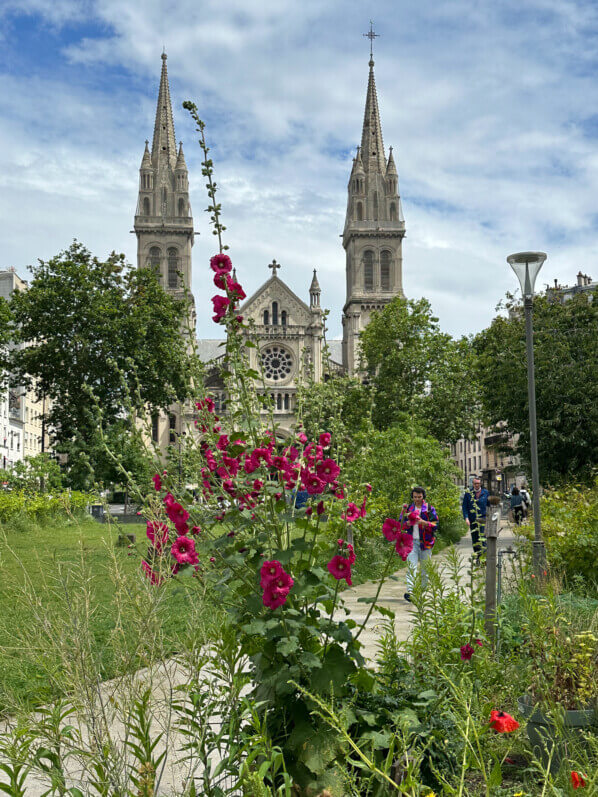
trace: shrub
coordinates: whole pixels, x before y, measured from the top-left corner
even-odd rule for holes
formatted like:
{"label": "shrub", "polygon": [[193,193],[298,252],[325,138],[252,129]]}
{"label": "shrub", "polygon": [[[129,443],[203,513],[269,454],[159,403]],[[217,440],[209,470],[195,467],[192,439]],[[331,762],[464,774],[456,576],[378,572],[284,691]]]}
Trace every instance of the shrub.
{"label": "shrub", "polygon": [[28,493],[21,491],[0,492],[0,523],[12,523],[18,519],[36,522],[62,515],[81,514],[93,498],[90,494],[77,491],[66,491],[52,494],[40,493],[36,492]]}

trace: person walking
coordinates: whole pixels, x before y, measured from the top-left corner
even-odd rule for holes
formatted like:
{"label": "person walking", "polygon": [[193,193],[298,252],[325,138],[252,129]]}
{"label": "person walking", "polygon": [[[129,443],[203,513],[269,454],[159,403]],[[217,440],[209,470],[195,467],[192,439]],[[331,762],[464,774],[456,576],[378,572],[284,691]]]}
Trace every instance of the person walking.
{"label": "person walking", "polygon": [[524,485],[519,489],[520,494],[522,498],[523,506],[523,519],[525,520],[527,517],[529,509],[531,505],[531,499],[529,494]]}
{"label": "person walking", "polygon": [[513,487],[511,492],[510,505],[514,522],[518,525],[520,525],[522,521],[524,513],[524,504],[523,497],[517,487]]}
{"label": "person walking", "polygon": [[406,578],[407,590],[404,594],[405,601],[411,602],[411,593],[421,562],[421,581],[424,588],[427,582],[426,561],[431,558],[433,547],[435,543],[435,534],[438,522],[438,516],[435,508],[426,502],[426,490],[421,487],[414,487],[411,492],[411,503],[403,505],[403,510],[400,516],[401,528],[413,537],[413,547],[407,558],[408,566]]}
{"label": "person walking", "polygon": [[465,491],[462,503],[462,511],[464,519],[470,530],[473,548],[479,564],[482,552],[486,549],[486,542],[484,533],[489,493],[485,488],[482,488],[480,477],[473,477],[472,488]]}

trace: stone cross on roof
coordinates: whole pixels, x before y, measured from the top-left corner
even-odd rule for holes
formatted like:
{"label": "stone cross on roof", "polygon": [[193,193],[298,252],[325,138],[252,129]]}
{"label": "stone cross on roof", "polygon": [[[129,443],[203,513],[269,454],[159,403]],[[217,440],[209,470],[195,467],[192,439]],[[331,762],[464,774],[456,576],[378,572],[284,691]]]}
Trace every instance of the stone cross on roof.
{"label": "stone cross on roof", "polygon": [[271,264],[269,264],[268,268],[272,269],[273,276],[274,276],[278,275],[276,273],[279,268],[281,268],[281,265],[277,263],[277,262],[274,258]]}

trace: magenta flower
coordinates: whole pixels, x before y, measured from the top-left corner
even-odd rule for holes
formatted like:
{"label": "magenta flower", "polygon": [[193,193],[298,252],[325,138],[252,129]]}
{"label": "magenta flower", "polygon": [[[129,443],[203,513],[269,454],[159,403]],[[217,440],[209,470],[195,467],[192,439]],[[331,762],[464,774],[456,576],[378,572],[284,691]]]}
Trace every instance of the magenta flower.
{"label": "magenta flower", "polygon": [[481,647],[483,646],[483,642],[478,638],[476,639],[475,640],[475,644],[476,644]]}
{"label": "magenta flower", "polygon": [[228,447],[230,442],[227,434],[221,434],[216,444],[216,448],[217,448],[221,451],[226,451]]}
{"label": "magenta flower", "polygon": [[366,506],[367,500],[367,496],[368,495],[364,496],[360,510],[360,515],[363,519],[367,515]]}
{"label": "magenta flower", "polygon": [[323,448],[325,448],[329,446],[331,441],[331,434],[326,432],[325,433],[321,433],[319,437],[319,445]]}
{"label": "magenta flower", "polygon": [[260,572],[261,579],[260,584],[261,588],[264,589],[284,573],[284,570],[280,562],[276,560],[265,561],[262,566]]}
{"label": "magenta flower", "polygon": [[352,566],[354,564],[356,560],[356,556],[352,544],[348,543],[347,543],[347,556],[349,560],[349,562]]}
{"label": "magenta flower", "polygon": [[204,398],[197,401],[195,405],[198,410],[206,409],[209,413],[213,413],[215,409],[215,405],[213,399],[209,396]]}
{"label": "magenta flower", "polygon": [[468,661],[472,658],[474,651],[473,647],[468,643],[460,647],[460,655],[462,660]]}
{"label": "magenta flower", "polygon": [[401,525],[399,521],[389,518],[387,518],[384,522],[382,527],[382,531],[385,538],[390,542],[396,541],[401,533]]}
{"label": "magenta flower", "polygon": [[147,521],[146,528],[146,534],[148,538],[157,551],[161,552],[168,539],[169,532],[168,527],[165,523]]}
{"label": "magenta flower", "polygon": [[143,560],[141,564],[144,575],[149,579],[151,583],[158,586],[162,584],[164,580],[150,565],[147,561]]}
{"label": "magenta flower", "polygon": [[275,586],[270,586],[264,590],[262,598],[263,605],[273,610],[283,605],[286,601],[288,596],[289,590],[279,588]]}
{"label": "magenta flower", "polygon": [[213,321],[217,323],[221,321],[225,317],[228,307],[230,304],[230,300],[228,297],[216,295],[212,299],[214,312]]}
{"label": "magenta flower", "polygon": [[341,517],[349,523],[353,522],[361,517],[361,513],[359,508],[353,502],[349,502],[346,513],[342,513]]}
{"label": "magenta flower", "polygon": [[210,259],[210,266],[214,272],[219,273],[229,273],[232,269],[232,262],[229,256],[223,253],[219,253],[214,256]]}
{"label": "magenta flower", "polygon": [[334,482],[340,474],[340,468],[336,462],[333,459],[329,458],[318,463],[316,467],[316,472],[319,478],[328,483]]}
{"label": "magenta flower", "polygon": [[327,567],[332,576],[337,580],[345,579],[348,585],[352,587],[351,572],[351,564],[350,559],[337,554],[328,562]]}
{"label": "magenta flower", "polygon": [[404,562],[413,549],[413,536],[404,532],[400,532],[396,540],[395,550]]}
{"label": "magenta flower", "polygon": [[304,433],[300,433],[299,435],[298,433],[298,439],[301,443],[305,444],[306,443],[308,438],[307,437]]}
{"label": "magenta flower", "polygon": [[325,509],[324,501],[320,501],[317,505],[316,510],[318,515],[322,515],[324,513]]}
{"label": "magenta flower", "polygon": [[195,548],[194,540],[185,536],[179,536],[174,542],[171,549],[171,553],[179,564],[198,564],[198,557]]}
{"label": "magenta flower", "polygon": [[155,489],[157,492],[161,490],[162,486],[161,478],[160,474],[156,473],[152,478],[152,480],[154,484]]}
{"label": "magenta flower", "polygon": [[302,478],[303,483],[309,495],[314,495],[322,493],[325,488],[325,482],[315,474],[305,474]]}
{"label": "magenta flower", "polygon": [[183,508],[181,504],[175,501],[169,493],[171,499],[165,502],[166,513],[179,533],[180,534],[184,534],[188,529],[186,521],[189,519],[189,512]]}
{"label": "magenta flower", "polygon": [[[264,590],[262,598],[263,604],[267,607],[273,610],[284,604],[293,585],[294,581],[290,575],[286,573],[278,561],[265,562],[261,569],[262,575],[262,579],[261,583]],[[271,578],[273,568],[278,569],[277,575]],[[264,575],[264,567],[268,565],[267,571]],[[264,578],[265,574],[266,580]]]}
{"label": "magenta flower", "polygon": [[228,291],[231,295],[231,298],[235,301],[243,300],[246,298],[246,294],[241,285],[237,282],[232,280],[227,280],[227,287]]}

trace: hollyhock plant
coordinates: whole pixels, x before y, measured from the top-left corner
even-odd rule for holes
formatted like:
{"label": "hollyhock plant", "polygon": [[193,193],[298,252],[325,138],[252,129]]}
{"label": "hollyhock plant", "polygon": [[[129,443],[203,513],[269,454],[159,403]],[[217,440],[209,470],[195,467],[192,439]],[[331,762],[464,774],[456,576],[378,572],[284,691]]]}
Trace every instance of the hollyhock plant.
{"label": "hollyhock plant", "polygon": [[309,495],[315,495],[320,494],[324,491],[325,487],[325,482],[321,479],[315,474],[311,473],[307,473],[303,478],[302,476],[302,481]]}
{"label": "hollyhock plant", "polygon": [[495,730],[500,733],[509,733],[514,731],[519,728],[519,723],[510,715],[508,713],[496,710],[491,710],[489,725]]}
{"label": "hollyhock plant", "polygon": [[147,521],[146,528],[146,535],[158,552],[161,552],[167,541],[168,541],[169,531],[167,524],[155,521]]}
{"label": "hollyhock plant", "polygon": [[153,585],[160,586],[164,582],[164,578],[152,568],[150,564],[146,560],[142,560],[141,564],[142,570],[144,574],[150,581]]}
{"label": "hollyhock plant", "polygon": [[395,550],[404,562],[405,561],[413,549],[413,536],[404,532],[400,532],[396,540]]}
{"label": "hollyhock plant", "polygon": [[162,483],[160,474],[156,473],[152,478],[152,480],[154,484],[155,489],[158,493],[160,491],[162,487]]}
{"label": "hollyhock plant", "polygon": [[338,580],[345,579],[348,585],[352,587],[351,567],[351,563],[349,559],[337,554],[328,562],[327,567],[333,577]]}
{"label": "hollyhock plant", "polygon": [[334,459],[328,458],[318,463],[316,467],[316,472],[319,478],[328,483],[334,482],[340,474],[340,468]]}
{"label": "hollyhock plant", "polygon": [[224,319],[226,315],[227,310],[230,304],[230,299],[225,296],[215,295],[212,299],[214,312],[213,321],[217,323]]}
{"label": "hollyhock plant", "polygon": [[361,517],[361,512],[354,502],[349,502],[347,508],[346,512],[340,516],[348,522],[348,523],[352,523],[357,520]]}
{"label": "hollyhock plant", "polygon": [[198,557],[195,548],[195,543],[193,539],[185,536],[178,536],[174,542],[171,549],[171,554],[179,564],[198,564]]}
{"label": "hollyhock plant", "polygon": [[219,253],[210,258],[210,266],[214,272],[218,273],[222,273],[226,274],[232,271],[232,262],[229,256],[223,253]]}
{"label": "hollyhock plant", "polygon": [[331,434],[327,432],[325,432],[320,434],[319,439],[319,444],[322,448],[326,448],[330,445],[331,441]]}
{"label": "hollyhock plant", "polygon": [[276,560],[265,561],[262,566],[260,572],[260,585],[263,590],[267,587],[284,573],[284,570],[280,562]]}
{"label": "hollyhock plant", "polygon": [[387,541],[392,542],[396,541],[398,537],[401,532],[401,523],[398,521],[390,518],[386,518],[384,522],[382,528],[383,534]]}

